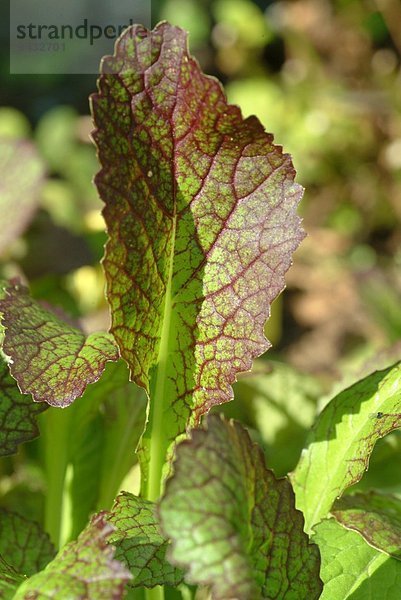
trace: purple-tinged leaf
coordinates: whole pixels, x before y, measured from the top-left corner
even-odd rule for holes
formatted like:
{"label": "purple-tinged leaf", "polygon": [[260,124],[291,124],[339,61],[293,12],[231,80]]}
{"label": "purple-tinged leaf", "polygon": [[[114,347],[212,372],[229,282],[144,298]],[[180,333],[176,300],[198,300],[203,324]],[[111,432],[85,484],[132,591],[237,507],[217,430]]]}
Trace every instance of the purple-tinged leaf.
{"label": "purple-tinged leaf", "polygon": [[66,545],[46,568],[23,583],[19,588],[14,596],[15,600],[40,600],[81,598],[87,600],[119,600],[123,598],[125,585],[131,576],[124,566],[113,557],[114,551],[107,541],[113,529],[111,525],[107,523],[102,513],[93,518],[91,523],[81,534],[77,540]]}
{"label": "purple-tinged leaf", "polygon": [[[131,378],[150,392],[149,424],[143,439],[143,466],[151,454],[165,456],[170,443],[189,426],[196,425],[211,406],[231,400],[236,373],[249,370],[253,359],[269,348],[263,333],[264,324],[270,313],[270,304],[284,287],[284,275],[291,263],[292,254],[304,236],[295,210],[303,191],[294,181],[295,172],[289,156],[283,153],[255,117],[243,119],[238,107],[229,105],[218,81],[203,74],[198,64],[188,53],[186,32],[163,22],[150,32],[141,26],[130,27],[117,42],[114,56],[103,59],[98,93],[91,98],[96,129],[94,136],[102,168],[95,181],[105,206],[104,213],[109,235],[104,261],[108,297],[112,314],[112,331],[131,370]],[[147,494],[150,499],[157,497],[157,484],[150,482]],[[159,468],[150,475],[158,482],[160,478]]]}
{"label": "purple-tinged leaf", "polygon": [[368,467],[370,456],[377,441],[395,429],[401,427],[401,362],[392,367],[372,374],[339,393],[327,404],[317,419],[308,437],[298,465],[291,475],[291,479],[296,496],[296,505],[304,514],[306,531],[310,532],[313,526],[327,516],[335,500],[342,495],[345,489],[359,481]]}
{"label": "purple-tinged leaf", "polygon": [[0,138],[0,209],[1,219],[0,242],[0,255],[6,250],[11,242],[21,234],[29,223],[37,207],[40,189],[44,176],[44,166],[34,146],[29,141],[13,140],[6,138]]}
{"label": "purple-tinged leaf", "polygon": [[31,298],[27,289],[19,283],[14,283],[5,289],[6,295],[0,302],[0,311],[3,315],[3,324],[5,328],[3,350],[10,359],[10,372],[16,380],[21,391],[32,396],[36,402],[44,402],[55,407],[65,407],[81,396],[88,384],[96,382],[100,377],[107,361],[114,361],[118,359],[118,350],[111,335],[103,332],[86,335],[80,330],[63,321],[52,311],[48,310]]}
{"label": "purple-tinged leaf", "polygon": [[389,554],[401,561],[401,500],[395,496],[385,495],[373,491],[368,493],[358,493],[351,495],[346,495],[336,501],[331,511],[337,521],[348,528],[359,532],[371,546]]}
{"label": "purple-tinged leaf", "polygon": [[317,546],[310,543],[303,529],[304,522],[302,513],[296,510],[293,491],[288,479],[276,479],[273,473],[267,469],[261,449],[252,443],[246,430],[238,423],[229,423],[214,415],[207,420],[207,429],[192,430],[190,438],[177,446],[174,474],[166,483],[165,494],[160,503],[160,522],[165,535],[173,542],[168,558],[174,563],[186,569],[189,582],[211,586],[213,599],[235,598],[241,600],[266,598],[273,599],[296,598],[300,600],[318,599],[322,588],[319,573],[320,560]]}
{"label": "purple-tinged leaf", "polygon": [[47,534],[41,530],[40,526],[36,523],[32,522],[17,514],[0,509],[0,555],[17,573],[28,577],[33,575],[44,568],[54,557],[56,552]]}
{"label": "purple-tinged leaf", "polygon": [[118,496],[108,519],[117,530],[110,536],[110,541],[116,548],[115,557],[125,563],[126,563],[134,579],[127,585],[131,587],[153,587],[157,585],[165,585],[176,586],[183,581],[183,573],[166,560],[165,555],[169,543],[161,534],[155,514],[155,505],[152,503],[125,492]]}
{"label": "purple-tinged leaf", "polygon": [[31,396],[23,394],[20,392],[15,381],[11,376],[7,365],[0,357],[0,456],[13,454],[18,450],[18,445],[31,440],[38,436],[39,432],[36,421],[37,415],[47,409],[46,405],[34,403]]}

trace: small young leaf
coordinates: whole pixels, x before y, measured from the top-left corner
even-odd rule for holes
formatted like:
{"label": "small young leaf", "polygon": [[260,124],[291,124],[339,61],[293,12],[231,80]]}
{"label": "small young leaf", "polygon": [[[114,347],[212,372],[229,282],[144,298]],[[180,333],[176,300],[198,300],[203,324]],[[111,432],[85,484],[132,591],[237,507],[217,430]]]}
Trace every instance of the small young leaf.
{"label": "small young leaf", "polygon": [[8,365],[0,358],[0,456],[13,454],[17,451],[18,445],[31,440],[38,436],[39,433],[36,421],[36,416],[47,408],[46,405],[34,403],[31,396],[21,394],[14,379],[10,376]]}
{"label": "small young leaf", "polygon": [[17,514],[0,509],[0,555],[15,572],[27,576],[31,576],[43,569],[55,555],[55,550],[48,535],[42,531],[38,524],[30,521]]}
{"label": "small young leaf", "polygon": [[73,598],[84,598],[88,600],[118,600],[123,599],[125,584],[132,576],[121,563],[113,558],[114,550],[106,541],[113,530],[112,526],[106,522],[104,515],[100,514],[93,518],[89,526],[82,532],[77,541],[67,544],[44,570],[30,578],[21,585],[14,596],[15,600],[27,600],[31,598],[38,600],[65,600]]}
{"label": "small young leaf", "polygon": [[165,494],[160,503],[160,523],[166,535],[172,540],[171,561],[187,569],[188,581],[212,587],[213,598],[220,599],[234,598],[242,600],[259,598],[282,599],[291,597],[308,600],[318,598],[321,591],[319,575],[319,555],[317,547],[309,542],[303,531],[303,516],[295,508],[293,491],[287,479],[277,480],[271,471],[267,470],[261,450],[252,443],[246,430],[238,423],[231,424],[214,415],[207,420],[208,428],[193,430],[190,438],[177,446],[174,474],[167,482]]}
{"label": "small young leaf", "polygon": [[[229,105],[218,82],[202,73],[198,64],[188,53],[185,31],[162,22],[151,32],[140,26],[129,28],[117,42],[114,56],[103,59],[98,93],[91,98],[96,129],[94,135],[102,168],[95,181],[105,205],[104,213],[109,235],[104,262],[107,281],[107,292],[112,314],[112,331],[131,370],[132,379],[151,393],[149,423],[143,439],[145,462],[149,454],[161,454],[160,468],[170,444],[212,406],[230,400],[236,373],[250,369],[252,360],[270,347],[262,332],[272,301],[284,287],[284,276],[291,263],[292,254],[304,236],[295,210],[303,191],[294,181],[295,172],[290,159],[272,140],[255,117],[243,119],[238,107]],[[158,485],[162,468],[153,474]],[[149,499],[155,495],[150,483]]]}
{"label": "small young leaf", "polygon": [[114,361],[118,359],[118,351],[111,335],[103,332],[90,334],[87,338],[83,332],[60,319],[56,314],[44,308],[30,297],[27,289],[17,282],[6,288],[6,295],[0,302],[0,310],[3,314],[3,324],[5,328],[3,347],[5,354],[10,357],[10,370],[23,393],[31,394],[35,402],[45,402],[52,406],[63,407],[67,406],[83,393],[87,385],[99,380],[107,361]]}
{"label": "small young leaf", "polygon": [[38,203],[40,187],[44,177],[44,166],[33,145],[27,141],[4,139],[0,140],[0,179],[1,183],[0,198],[1,227],[0,232],[0,255],[6,250],[11,242],[23,232],[31,219]]}
{"label": "small young leaf", "polygon": [[116,530],[110,537],[110,541],[116,548],[115,558],[126,563],[134,579],[129,583],[129,587],[153,587],[157,585],[165,585],[176,586],[183,581],[183,573],[168,562],[165,557],[168,542],[160,533],[155,513],[155,505],[147,501],[125,492],[118,496],[108,521],[113,524]]}
{"label": "small young leaf", "polygon": [[324,588],[319,600],[377,600],[399,600],[401,585],[401,562],[369,546],[361,536],[355,532],[345,529],[333,519],[323,521],[314,527],[316,534],[312,539],[318,544],[321,554],[322,561],[321,574],[324,584]]}
{"label": "small young leaf", "polygon": [[370,456],[376,441],[401,425],[401,362],[393,367],[376,372],[348,388],[332,399],[319,416],[307,440],[307,445],[291,478],[296,496],[296,505],[304,514],[306,531],[310,531],[312,527],[327,515],[335,499],[341,496],[345,489],[360,480],[368,465]]}
{"label": "small young leaf", "polygon": [[331,512],[341,524],[350,529],[357,531],[374,547],[391,555],[401,561],[401,500],[396,497],[373,492],[366,493],[358,493],[351,495],[346,495],[335,502]]}

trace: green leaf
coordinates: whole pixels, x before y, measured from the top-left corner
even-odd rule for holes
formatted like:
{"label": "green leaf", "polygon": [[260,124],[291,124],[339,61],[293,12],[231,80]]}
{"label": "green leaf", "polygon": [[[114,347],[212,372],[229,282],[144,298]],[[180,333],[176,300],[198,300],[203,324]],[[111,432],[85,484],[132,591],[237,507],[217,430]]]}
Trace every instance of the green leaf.
{"label": "green leaf", "polygon": [[55,554],[55,550],[48,535],[43,531],[37,523],[30,521],[15,513],[0,508],[0,600],[11,600],[20,584],[28,577],[45,567]]}
{"label": "green leaf", "polygon": [[134,579],[129,583],[129,587],[153,587],[157,585],[164,585],[177,586],[183,581],[183,573],[168,562],[165,557],[168,541],[161,534],[155,514],[155,505],[147,501],[125,492],[117,497],[108,521],[117,529],[111,536],[110,541],[116,548],[116,558],[126,563]]}
{"label": "green leaf", "polygon": [[386,495],[373,491],[367,493],[359,493],[345,496],[335,502],[331,512],[340,523],[349,529],[357,531],[367,540],[370,545],[401,560],[401,500],[394,496]]}
{"label": "green leaf", "polygon": [[82,532],[77,541],[67,544],[44,570],[32,577],[21,585],[14,597],[15,600],[27,600],[33,598],[37,600],[47,600],[51,598],[58,600],[69,600],[73,598],[85,598],[85,600],[118,600],[123,597],[125,584],[132,577],[121,563],[113,558],[114,550],[106,541],[113,529],[111,525],[106,522],[104,515],[100,514],[93,518],[90,525]]}
{"label": "green leaf", "polygon": [[293,182],[295,173],[289,156],[284,154],[254,116],[244,120],[238,107],[228,104],[220,84],[213,78],[204,76],[198,64],[188,53],[185,31],[162,22],[151,32],[138,25],[128,29],[118,41],[114,56],[103,59],[98,93],[91,98],[96,129],[94,135],[102,168],[96,179],[98,190],[105,204],[104,213],[109,236],[104,261],[107,283],[107,292],[112,314],[112,331],[131,370],[132,379],[150,393],[149,423],[143,439],[143,465],[152,457],[148,483],[145,468],[143,478],[147,499],[154,500],[159,497],[162,468],[169,445],[213,406],[230,400],[237,372],[250,370],[252,360],[270,347],[262,332],[272,301],[284,287],[284,275],[291,263],[291,256],[303,237],[296,209],[303,190]]}
{"label": "green leaf", "polygon": [[48,535],[42,531],[40,527],[37,523],[29,521],[23,517],[15,513],[0,509],[0,555],[15,572],[27,576],[33,575],[45,567],[55,555],[55,550]]}
{"label": "green leaf", "polygon": [[8,247],[25,229],[29,223],[37,207],[38,203],[40,188],[44,178],[44,166],[34,146],[29,141],[15,140],[0,137],[0,178],[1,182],[0,199],[1,228],[0,233],[0,255],[4,252]]}
{"label": "green leaf", "polygon": [[236,598],[241,599],[256,598],[281,599],[293,597],[298,600],[318,598],[321,590],[319,575],[320,560],[317,547],[309,542],[303,531],[303,516],[295,507],[294,493],[288,480],[275,478],[274,474],[266,468],[263,455],[259,447],[252,443],[246,430],[238,423],[230,423],[213,414],[207,421],[207,429],[196,429],[191,432],[191,439],[177,445],[174,475],[167,481],[165,495],[160,502],[160,522],[166,536],[172,540],[172,548],[169,557],[173,563],[186,568],[188,573],[188,581],[212,587],[213,598],[219,599]]}
{"label": "green leaf", "polygon": [[341,496],[345,489],[360,480],[369,463],[369,459],[376,441],[401,425],[401,362],[393,367],[372,374],[343,391],[330,401],[319,416],[307,440],[306,448],[303,452],[297,467],[291,477],[296,497],[297,508],[304,512],[306,531],[310,531],[312,527],[327,515],[335,499]]}
{"label": "green leaf", "polygon": [[31,396],[21,394],[14,379],[10,376],[7,364],[0,357],[0,456],[13,454],[17,451],[18,445],[31,440],[38,436],[39,432],[36,420],[37,415],[47,409],[46,405],[34,403]]}
{"label": "green leaf", "polygon": [[358,533],[345,529],[333,519],[323,521],[314,527],[316,534],[312,539],[318,544],[322,559],[321,576],[324,583],[324,588],[319,600],[377,600],[399,600],[401,584],[401,562],[370,547]]}
{"label": "green leaf", "polygon": [[60,319],[55,313],[43,307],[29,296],[28,290],[18,282],[13,282],[6,289],[5,299],[0,300],[0,310],[3,314],[3,324],[5,328],[3,350],[10,359],[10,370],[22,393],[31,394],[35,402],[45,402],[50,405],[60,407],[67,406],[83,393],[87,385],[99,380],[107,361],[114,361],[118,359],[118,351],[110,334],[104,333],[92,333],[87,337],[82,331]]}

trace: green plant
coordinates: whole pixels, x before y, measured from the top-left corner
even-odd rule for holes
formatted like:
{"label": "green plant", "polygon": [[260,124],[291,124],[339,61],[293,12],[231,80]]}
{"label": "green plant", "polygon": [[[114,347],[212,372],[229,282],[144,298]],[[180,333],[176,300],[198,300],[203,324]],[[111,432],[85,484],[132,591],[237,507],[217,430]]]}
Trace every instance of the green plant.
{"label": "green plant", "polygon": [[[371,374],[334,396],[318,416],[308,438],[305,431],[314,415],[318,390],[309,381],[282,365],[272,365],[272,372],[246,375],[238,385],[238,395],[250,398],[262,447],[254,443],[243,425],[214,414],[202,419],[211,409],[232,399],[236,374],[251,370],[253,360],[270,347],[262,332],[272,301],[284,287],[284,275],[303,236],[296,210],[302,190],[295,182],[293,164],[254,117],[243,119],[238,108],[227,103],[218,81],[203,74],[186,49],[186,34],[164,22],[150,32],[139,26],[127,30],[117,43],[114,55],[103,60],[98,92],[92,98],[96,145],[102,168],[95,181],[103,202],[108,237],[103,264],[112,319],[110,333],[86,333],[60,311],[35,301],[20,281],[6,282],[0,304],[4,329],[0,416],[0,451],[5,456],[38,434],[36,419],[42,419],[42,451],[47,489],[43,528],[16,512],[0,512],[0,597],[5,598],[135,598],[302,599],[397,598],[401,569],[399,558],[400,501],[377,493],[341,495],[361,479],[376,441],[401,425],[400,364]],[[294,439],[289,462],[306,446],[289,476],[280,480],[266,466],[271,439],[264,440],[262,423],[275,410],[286,415],[284,440]],[[141,469],[140,493],[120,492],[126,473],[134,473],[137,456]],[[39,171],[34,161],[24,189],[33,199]],[[280,425],[269,431],[275,448],[286,448],[277,441]],[[298,403],[291,415],[291,398]]]}

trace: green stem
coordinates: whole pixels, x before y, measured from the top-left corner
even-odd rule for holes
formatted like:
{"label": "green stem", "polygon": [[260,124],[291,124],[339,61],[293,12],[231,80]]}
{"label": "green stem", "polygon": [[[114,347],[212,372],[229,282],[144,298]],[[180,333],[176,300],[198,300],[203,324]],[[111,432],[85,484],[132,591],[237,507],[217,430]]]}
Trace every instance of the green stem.
{"label": "green stem", "polygon": [[45,460],[47,491],[45,501],[45,527],[57,549],[59,548],[63,517],[65,486],[65,480],[68,463],[69,434],[71,413],[68,409],[63,410],[61,409],[50,408],[45,414],[45,434],[44,438],[45,448]]}
{"label": "green stem", "polygon": [[[172,285],[174,258],[175,234],[175,221],[174,228],[170,260],[169,272],[166,291],[164,311],[160,336],[160,345],[156,371],[154,375],[151,379],[149,420],[147,428],[150,436],[150,443],[149,474],[146,493],[146,498],[151,501],[156,502],[159,498],[161,493],[162,483],[162,472],[166,457],[166,453],[168,444],[164,421],[164,414],[166,398],[166,393],[165,389],[169,356],[172,314]],[[160,596],[155,596],[155,598],[160,598]]]}
{"label": "green stem", "polygon": [[164,588],[161,586],[157,586],[151,589],[146,589],[145,594],[146,600],[164,600]]}

